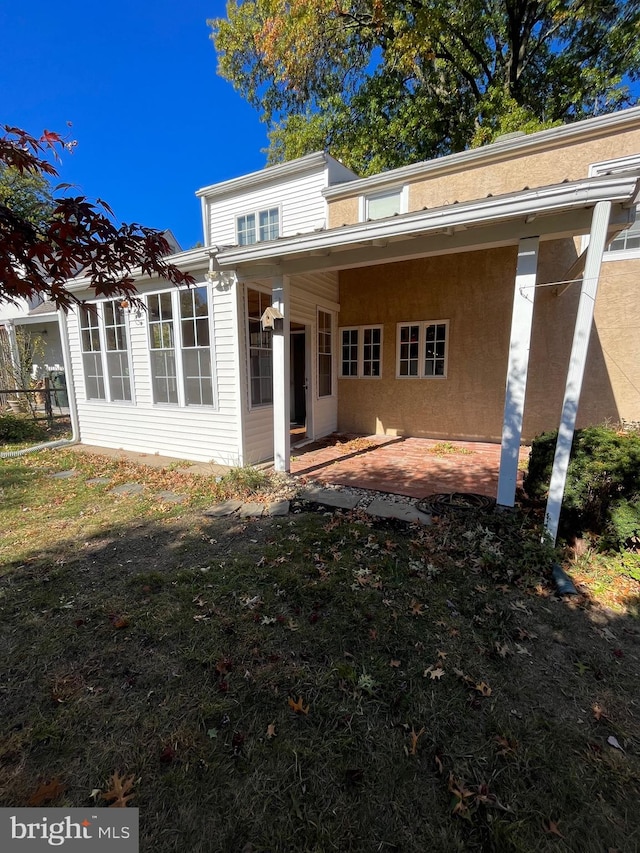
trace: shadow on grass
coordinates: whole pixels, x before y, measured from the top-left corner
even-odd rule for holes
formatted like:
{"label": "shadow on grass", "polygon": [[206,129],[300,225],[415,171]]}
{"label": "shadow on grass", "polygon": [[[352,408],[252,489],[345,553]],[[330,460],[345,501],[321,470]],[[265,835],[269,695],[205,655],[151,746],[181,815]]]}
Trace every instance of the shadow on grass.
{"label": "shadow on grass", "polygon": [[629,846],[639,830],[638,621],[604,610],[588,599],[559,601],[549,586],[544,554],[511,519],[477,515],[463,525],[446,519],[428,529],[375,521],[359,513],[310,513],[302,503],[298,513],[284,519],[212,520],[190,512],[160,520],[105,525],[87,541],[72,540],[10,564],[0,584],[4,672],[0,758],[0,803],[16,807],[26,804],[42,782],[60,779],[64,793],[50,805],[86,806],[114,772],[135,777],[133,805],[140,807],[142,851],[374,851],[542,851],[556,848],[561,833],[570,849],[586,853]]}

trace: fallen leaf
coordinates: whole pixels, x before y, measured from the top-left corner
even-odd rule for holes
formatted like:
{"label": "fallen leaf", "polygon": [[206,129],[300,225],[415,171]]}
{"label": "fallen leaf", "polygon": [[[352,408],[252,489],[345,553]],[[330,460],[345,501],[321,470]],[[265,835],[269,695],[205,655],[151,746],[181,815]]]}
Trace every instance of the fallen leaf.
{"label": "fallen leaf", "polygon": [[603,707],[598,704],[594,704],[592,708],[594,718],[596,721],[605,720],[609,720],[606,711]]}
{"label": "fallen leaf", "polygon": [[421,603],[414,599],[413,598],[409,606],[410,606],[411,614],[415,616],[423,616],[424,607],[425,605]]}
{"label": "fallen leaf", "polygon": [[266,734],[267,738],[271,739],[272,738],[276,736],[276,728],[275,723],[270,723],[267,728]]}
{"label": "fallen leaf", "polygon": [[564,838],[558,827],[559,822],[549,820],[543,823],[543,828],[547,834],[555,835],[560,838]]}
{"label": "fallen leaf", "polygon": [[508,648],[507,644],[502,644],[498,642],[495,642],[495,648],[497,653],[500,657],[505,658],[509,652],[509,648]]}
{"label": "fallen leaf", "polygon": [[483,681],[476,684],[474,689],[483,696],[487,697],[492,694],[492,690],[487,683]]}
{"label": "fallen leaf", "polygon": [[429,676],[432,680],[441,679],[445,672],[442,668],[439,667],[435,668],[431,666],[425,670],[423,674],[423,678]]}
{"label": "fallen leaf", "polygon": [[417,734],[413,726],[410,733],[410,739],[411,743],[409,749],[409,755],[415,756],[417,752],[418,741],[425,731],[424,725]]}
{"label": "fallen leaf", "polygon": [[48,783],[42,783],[31,796],[26,804],[31,807],[39,807],[60,797],[66,790],[66,786],[56,777]]}
{"label": "fallen leaf", "polygon": [[389,665],[393,668],[399,668],[401,665],[401,660],[397,659],[391,659]]}
{"label": "fallen leaf", "polygon": [[102,798],[107,801],[112,800],[109,807],[118,807],[122,808],[126,807],[129,800],[135,797],[135,794],[129,793],[133,786],[135,777],[131,776],[126,778],[120,776],[116,770],[108,782],[111,786],[110,790],[102,794]]}
{"label": "fallen leaf", "polygon": [[444,769],[443,767],[443,763],[437,753],[434,757],[434,762],[439,773],[442,774]]}
{"label": "fallen leaf", "polygon": [[437,653],[437,657],[440,659],[444,660],[447,656],[447,652],[440,650],[438,650]]}
{"label": "fallen leaf", "polygon": [[300,695],[296,703],[290,696],[288,699],[288,704],[291,709],[296,713],[308,715],[310,706],[308,704],[305,708],[303,701],[303,699]]}
{"label": "fallen leaf", "polygon": [[109,618],[114,628],[119,630],[128,627],[129,621],[127,617],[115,614],[111,614]]}

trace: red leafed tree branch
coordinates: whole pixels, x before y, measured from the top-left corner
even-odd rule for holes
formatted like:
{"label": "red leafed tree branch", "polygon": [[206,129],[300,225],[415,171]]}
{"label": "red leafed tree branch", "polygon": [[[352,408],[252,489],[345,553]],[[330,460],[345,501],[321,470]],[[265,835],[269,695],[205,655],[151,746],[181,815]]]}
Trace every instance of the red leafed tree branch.
{"label": "red leafed tree branch", "polygon": [[[68,287],[75,276],[87,279],[96,296],[135,299],[137,278],[141,275],[158,276],[177,285],[188,285],[194,281],[191,276],[165,260],[171,249],[161,231],[136,224],[117,224],[109,206],[102,200],[90,201],[84,196],[55,196],[51,212],[44,223],[35,224],[0,202],[0,303],[17,303],[20,298],[41,297],[66,310],[79,300]],[[58,160],[60,152],[72,144],[64,141],[60,135],[46,130],[39,139],[18,128],[3,125],[0,140],[0,167],[12,167],[22,173],[56,176],[57,171],[51,160]]]}

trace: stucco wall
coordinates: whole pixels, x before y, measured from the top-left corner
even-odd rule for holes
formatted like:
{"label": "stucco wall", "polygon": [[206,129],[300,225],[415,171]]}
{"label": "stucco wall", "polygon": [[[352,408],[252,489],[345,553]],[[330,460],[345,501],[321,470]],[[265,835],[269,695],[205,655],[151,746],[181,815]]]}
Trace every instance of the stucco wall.
{"label": "stucco wall", "polygon": [[[467,164],[460,170],[411,180],[408,187],[408,210],[413,211],[482,198],[487,196],[519,191],[526,187],[543,186],[568,180],[572,181],[587,177],[590,164],[640,153],[640,130],[627,130],[618,132],[610,132],[602,137],[570,143],[562,142],[559,147],[535,153],[512,153],[500,161],[477,165]],[[359,209],[357,190],[354,196],[329,201],[329,226],[334,227],[358,222]]]}
{"label": "stucco wall", "polygon": [[[383,323],[383,365],[380,379],[339,379],[338,429],[351,432],[491,440],[499,441],[501,433],[517,249],[509,248],[430,258],[340,273],[340,327]],[[572,285],[563,295],[556,286],[536,288],[531,357],[523,440],[558,425],[579,294],[579,285]],[[630,321],[621,284],[610,282],[607,269],[590,351],[578,424],[622,417],[640,417],[638,396],[623,390],[615,375],[616,388],[610,385],[610,358],[602,352],[601,335],[610,347],[618,311]],[[426,320],[450,320],[447,378],[396,378],[396,323]],[[542,243],[539,264],[539,284],[560,280],[576,256],[573,240]],[[613,301],[603,297],[612,287],[621,292]]]}

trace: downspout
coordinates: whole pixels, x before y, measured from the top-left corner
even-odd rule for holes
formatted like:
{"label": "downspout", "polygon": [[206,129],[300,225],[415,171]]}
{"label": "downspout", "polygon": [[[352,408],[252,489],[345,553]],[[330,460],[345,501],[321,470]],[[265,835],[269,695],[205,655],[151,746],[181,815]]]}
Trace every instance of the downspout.
{"label": "downspout", "polygon": [[61,439],[56,441],[43,443],[19,450],[0,453],[0,459],[21,457],[26,454],[44,450],[48,450],[75,445],[79,442],[79,426],[74,385],[72,380],[71,361],[71,355],[68,336],[68,329],[66,316],[63,311],[58,311],[58,317],[65,373],[70,380],[67,384],[67,393],[69,401],[70,415],[72,430],[72,435],[70,439]]}

